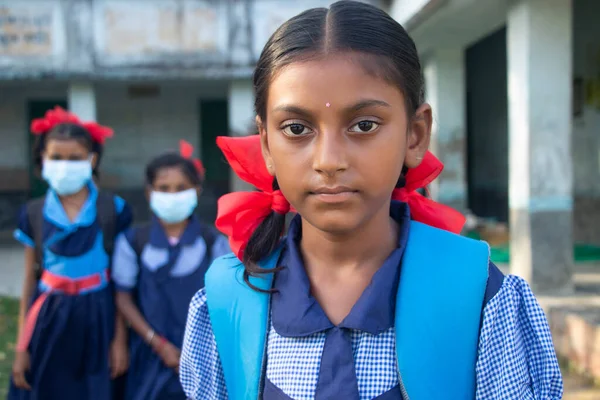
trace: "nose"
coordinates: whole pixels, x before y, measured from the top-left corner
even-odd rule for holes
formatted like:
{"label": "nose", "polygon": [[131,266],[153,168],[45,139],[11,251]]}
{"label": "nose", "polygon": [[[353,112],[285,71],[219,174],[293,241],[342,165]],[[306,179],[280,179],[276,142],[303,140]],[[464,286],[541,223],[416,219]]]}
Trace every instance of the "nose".
{"label": "nose", "polygon": [[313,156],[313,169],[318,172],[330,176],[334,176],[335,174],[345,170],[348,168],[348,161],[347,147],[344,138],[344,136],[334,131],[322,131],[315,142],[315,146]]}

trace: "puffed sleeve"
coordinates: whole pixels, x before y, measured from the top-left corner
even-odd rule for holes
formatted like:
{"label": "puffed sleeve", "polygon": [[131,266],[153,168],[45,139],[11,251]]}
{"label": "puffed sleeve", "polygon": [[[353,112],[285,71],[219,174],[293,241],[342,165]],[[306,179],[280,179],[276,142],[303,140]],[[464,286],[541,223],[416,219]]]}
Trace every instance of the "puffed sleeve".
{"label": "puffed sleeve", "polygon": [[183,388],[188,398],[194,400],[227,400],[228,397],[222,368],[209,316],[204,289],[201,289],[193,298],[190,304],[180,363],[180,380]]}
{"label": "puffed sleeve", "polygon": [[130,229],[119,235],[116,239],[112,262],[112,279],[115,284],[116,289],[122,291],[130,291],[136,287],[139,269],[137,256],[132,246],[130,241],[134,234],[134,230]]}
{"label": "puffed sleeve", "polygon": [[35,247],[33,236],[33,230],[31,226],[29,221],[29,217],[27,211],[27,206],[23,206],[20,211],[17,224],[17,228],[13,234],[14,238],[22,244],[29,247]]}
{"label": "puffed sleeve", "polygon": [[477,385],[476,398],[483,400],[506,400],[510,399],[529,400],[558,400],[562,398],[563,386],[561,373],[555,352],[549,326],[544,313],[534,296],[528,284],[521,278],[509,275],[505,277],[500,289],[485,307],[478,351],[477,371]]}

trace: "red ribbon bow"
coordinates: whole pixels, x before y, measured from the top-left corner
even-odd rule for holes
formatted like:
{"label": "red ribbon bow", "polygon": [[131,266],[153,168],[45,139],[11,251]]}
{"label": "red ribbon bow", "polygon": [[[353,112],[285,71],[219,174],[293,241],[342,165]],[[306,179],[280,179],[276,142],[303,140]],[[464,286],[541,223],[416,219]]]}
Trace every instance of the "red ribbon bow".
{"label": "red ribbon bow", "polygon": [[201,161],[195,158],[193,160],[192,156],[194,149],[192,145],[184,140],[180,140],[180,155],[184,158],[189,160],[193,163],[201,178],[204,179],[205,177],[205,169]]}
{"label": "red ribbon bow", "polygon": [[222,151],[231,167],[240,178],[260,190],[256,192],[239,192],[229,193],[218,199],[218,214],[215,224],[217,228],[229,238],[230,246],[239,259],[243,260],[243,252],[250,237],[254,231],[272,210],[284,215],[290,211],[290,205],[283,195],[280,190],[273,190],[273,178],[267,170],[261,153],[260,140],[258,135],[243,137],[217,137],[217,145]]}
{"label": "red ribbon bow", "polygon": [[46,113],[44,118],[37,118],[32,121],[30,127],[31,132],[35,135],[43,135],[58,125],[68,123],[78,125],[82,127],[88,131],[93,141],[99,144],[103,145],[106,139],[112,137],[114,132],[111,128],[100,125],[94,122],[82,122],[76,115],[57,106],[52,110],[48,110]]}
{"label": "red ribbon bow", "polygon": [[416,189],[425,188],[440,175],[444,167],[441,161],[434,156],[431,152],[427,151],[422,162],[418,167],[408,170],[405,179],[405,184],[403,188],[394,189],[391,199],[405,202],[409,205],[411,216],[413,220],[441,229],[449,231],[459,235],[467,219],[459,212],[445,205],[436,202],[418,193]]}
{"label": "red ribbon bow", "polygon": [[[224,154],[232,169],[242,180],[255,186],[259,192],[235,192],[224,195],[218,201],[218,213],[215,226],[229,238],[230,245],[234,253],[242,260],[244,248],[253,232],[272,210],[285,215],[292,208],[281,192],[272,188],[274,178],[270,175],[265,165],[262,155],[259,135],[242,137],[217,137],[217,144]],[[421,164],[407,173],[405,187],[393,190],[392,199],[409,203],[413,220],[456,233],[460,233],[465,222],[464,216],[454,209],[435,202],[419,194],[416,190],[425,187],[437,177],[443,169],[443,164],[431,153],[427,152]]]}

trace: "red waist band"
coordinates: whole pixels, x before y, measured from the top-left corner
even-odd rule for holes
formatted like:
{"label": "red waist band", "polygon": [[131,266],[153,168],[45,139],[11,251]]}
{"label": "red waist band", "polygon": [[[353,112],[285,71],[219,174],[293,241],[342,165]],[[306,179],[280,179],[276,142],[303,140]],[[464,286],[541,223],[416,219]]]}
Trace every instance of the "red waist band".
{"label": "red waist band", "polygon": [[72,279],[53,274],[47,271],[44,271],[40,280],[50,289],[40,295],[33,304],[26,315],[25,324],[16,346],[16,351],[26,351],[32,336],[41,308],[50,294],[57,291],[70,295],[76,295],[86,290],[97,288],[109,279],[108,270],[105,270],[104,273],[98,273],[87,277],[76,279]]}

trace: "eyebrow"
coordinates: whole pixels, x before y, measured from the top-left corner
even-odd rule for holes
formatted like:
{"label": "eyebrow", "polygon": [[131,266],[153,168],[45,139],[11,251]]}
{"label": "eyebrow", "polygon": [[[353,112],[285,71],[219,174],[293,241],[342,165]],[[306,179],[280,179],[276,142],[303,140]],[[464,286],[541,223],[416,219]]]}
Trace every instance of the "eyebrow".
{"label": "eyebrow", "polygon": [[[343,109],[343,112],[347,113],[360,111],[360,110],[371,107],[392,107],[386,102],[381,100],[371,99],[365,99]],[[313,114],[308,110],[297,106],[284,104],[276,107],[273,110],[273,112],[286,112],[303,116],[307,117]]]}

